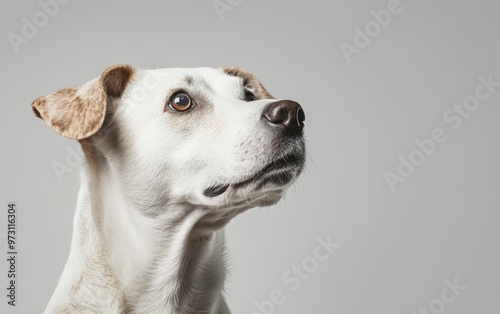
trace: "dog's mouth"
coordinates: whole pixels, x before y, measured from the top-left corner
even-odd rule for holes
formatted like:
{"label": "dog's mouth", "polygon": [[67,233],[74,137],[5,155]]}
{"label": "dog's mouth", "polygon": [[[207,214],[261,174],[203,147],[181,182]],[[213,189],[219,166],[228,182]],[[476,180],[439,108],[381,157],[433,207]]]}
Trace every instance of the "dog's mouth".
{"label": "dog's mouth", "polygon": [[305,159],[303,154],[289,153],[271,162],[253,175],[238,182],[230,184],[222,184],[211,186],[204,191],[204,195],[208,197],[215,197],[220,195],[227,191],[229,187],[240,188],[252,182],[258,182],[257,189],[259,189],[267,185],[283,186],[289,183],[301,172]]}

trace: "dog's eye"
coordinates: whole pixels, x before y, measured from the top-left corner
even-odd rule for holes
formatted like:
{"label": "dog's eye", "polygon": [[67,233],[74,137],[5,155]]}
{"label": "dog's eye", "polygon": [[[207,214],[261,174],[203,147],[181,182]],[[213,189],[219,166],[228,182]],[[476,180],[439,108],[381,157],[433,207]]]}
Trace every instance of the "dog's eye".
{"label": "dog's eye", "polygon": [[256,96],[249,90],[245,90],[245,100],[248,101],[252,101],[256,100]]}
{"label": "dog's eye", "polygon": [[188,110],[193,106],[193,102],[190,97],[186,94],[181,92],[176,94],[170,99],[169,106],[172,110],[179,111],[184,111]]}

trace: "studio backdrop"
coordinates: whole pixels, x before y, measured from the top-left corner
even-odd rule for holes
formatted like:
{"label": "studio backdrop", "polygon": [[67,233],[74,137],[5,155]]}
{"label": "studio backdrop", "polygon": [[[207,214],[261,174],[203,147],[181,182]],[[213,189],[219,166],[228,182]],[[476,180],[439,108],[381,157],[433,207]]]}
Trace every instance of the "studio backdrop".
{"label": "studio backdrop", "polygon": [[32,113],[31,102],[40,96],[89,81],[111,65],[128,64],[139,69],[237,66],[256,75],[274,97],[299,102],[305,112],[306,166],[302,175],[276,206],[252,209],[236,217],[226,228],[228,278],[225,287],[225,296],[232,313],[335,314],[500,313],[500,141],[500,3],[496,1],[365,0],[361,1],[214,0],[136,1],[35,0],[31,1],[3,1],[0,5],[2,38],[0,42],[1,62],[0,253],[0,313],[43,313],[55,288],[69,254],[83,155],[79,142],[58,135]]}

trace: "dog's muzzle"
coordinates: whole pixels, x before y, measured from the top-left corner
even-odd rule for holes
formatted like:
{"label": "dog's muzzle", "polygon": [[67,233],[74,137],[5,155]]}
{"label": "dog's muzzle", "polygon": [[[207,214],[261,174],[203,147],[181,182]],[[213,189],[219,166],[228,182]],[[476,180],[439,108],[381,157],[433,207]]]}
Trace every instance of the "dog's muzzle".
{"label": "dog's muzzle", "polygon": [[[249,179],[234,184],[216,185],[208,188],[204,191],[204,195],[208,197],[215,197],[221,195],[231,186],[238,188],[256,180],[262,181],[258,187],[261,187],[268,183],[273,185],[282,186],[288,184],[301,170],[303,166],[305,157],[304,152],[291,151],[276,159],[272,160],[262,169]],[[266,127],[270,128],[283,140],[288,139],[300,141],[303,134],[305,114],[302,108],[297,102],[289,100],[281,100],[269,104],[264,109],[261,118]]]}

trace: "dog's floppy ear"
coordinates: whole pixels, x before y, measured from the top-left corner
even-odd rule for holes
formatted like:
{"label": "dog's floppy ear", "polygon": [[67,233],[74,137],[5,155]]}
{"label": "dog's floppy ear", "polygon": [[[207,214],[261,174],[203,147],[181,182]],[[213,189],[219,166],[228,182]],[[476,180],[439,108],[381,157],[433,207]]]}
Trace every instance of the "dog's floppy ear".
{"label": "dog's floppy ear", "polygon": [[36,99],[32,104],[32,108],[36,116],[43,119],[53,130],[66,137],[79,140],[89,137],[97,132],[103,124],[105,120],[108,97],[115,98],[120,98],[133,75],[134,70],[131,66],[125,65],[118,65],[106,69],[99,77],[79,86],[71,88],[63,89],[57,92]]}

